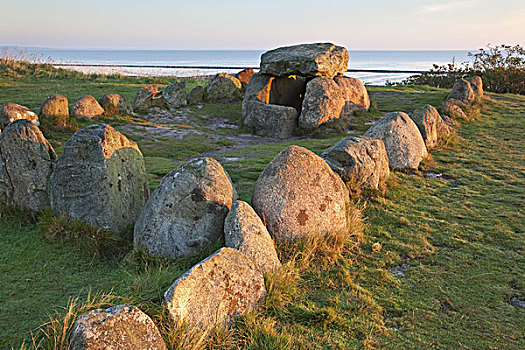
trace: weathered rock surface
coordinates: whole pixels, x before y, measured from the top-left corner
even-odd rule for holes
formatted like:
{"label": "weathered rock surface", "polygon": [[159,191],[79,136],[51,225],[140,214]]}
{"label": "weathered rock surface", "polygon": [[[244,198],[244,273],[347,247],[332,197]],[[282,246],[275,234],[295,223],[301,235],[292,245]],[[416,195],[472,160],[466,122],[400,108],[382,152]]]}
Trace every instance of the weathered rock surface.
{"label": "weathered rock surface", "polygon": [[186,95],[186,88],[184,82],[175,83],[170,85],[165,89],[164,94],[164,99],[168,107],[172,109],[176,109],[181,107],[187,104]]}
{"label": "weathered rock surface", "polygon": [[134,223],[138,217],[148,196],[149,188],[143,157],[136,143],[128,139],[108,125],[102,124],[97,124],[78,130],[67,143],[52,175],[49,182],[51,205],[52,209],[60,214],[67,215],[91,225],[115,232],[121,232]]}
{"label": "weathered rock surface", "polygon": [[333,79],[342,91],[344,100],[345,100],[345,105],[343,109],[343,113],[350,115],[355,111],[359,111],[368,110],[370,106],[370,101],[368,93],[365,86],[359,79],[343,76],[337,76]]}
{"label": "weathered rock surface", "polygon": [[451,91],[447,97],[447,99],[461,101],[459,102],[467,105],[471,104],[474,100],[476,95],[475,94],[469,81],[465,79],[461,79],[456,81]]}
{"label": "weathered rock surface", "polygon": [[79,99],[75,102],[71,109],[71,114],[79,118],[90,120],[96,118],[100,116],[104,113],[104,110],[94,97],[90,95],[84,95]]}
{"label": "weathered rock surface", "polygon": [[132,107],[129,101],[119,94],[105,94],[99,101],[99,103],[104,110],[106,114],[132,114]]}
{"label": "weathered rock surface", "polygon": [[467,79],[471,85],[471,87],[476,97],[483,97],[484,94],[483,89],[483,85],[482,78],[478,76],[474,76]]}
{"label": "weathered rock surface", "polygon": [[282,106],[270,104],[266,104],[256,100],[245,100],[242,106],[243,124],[254,128],[255,133],[262,136],[266,136],[284,139],[292,136],[297,126],[298,116],[297,110],[292,107]]}
{"label": "weathered rock surface", "polygon": [[243,88],[245,89],[254,73],[253,69],[249,68],[247,69],[245,69],[237,73],[235,76],[241,83]]}
{"label": "weathered rock surface", "polygon": [[383,141],[385,145],[389,161],[390,167],[402,169],[407,168],[413,168],[417,169],[420,163],[428,154],[423,138],[417,126],[414,122],[406,113],[400,112],[392,112],[385,115],[372,126],[365,134],[366,136],[378,139]]}
{"label": "weathered rock surface", "polygon": [[144,349],[155,350],[163,350],[167,349],[162,336],[150,317],[134,306],[120,305],[105,310],[99,309],[90,311],[80,316],[74,325],[70,338],[69,350],[104,350],[108,349],[117,350],[140,350]]}
{"label": "weathered rock surface", "polygon": [[171,316],[177,320],[181,320],[195,327],[205,330],[209,330],[215,325],[224,325],[230,322],[233,317],[241,315],[248,310],[256,305],[266,294],[264,279],[260,271],[256,269],[250,259],[238,250],[230,248],[222,248],[215,253],[195,266],[174,282],[164,295],[164,301]]}
{"label": "weathered rock surface", "polygon": [[[451,127],[455,125],[456,125],[456,123],[453,119],[446,115],[442,114],[441,117],[444,122],[447,126]],[[452,132],[452,129],[448,129],[451,130]]]}
{"label": "weathered rock surface", "polygon": [[427,149],[430,149],[437,146],[439,139],[447,135],[451,132],[447,124],[445,124],[438,111],[431,105],[427,105],[423,107],[415,109],[410,116],[417,126],[425,142]]}
{"label": "weathered rock surface", "polygon": [[302,106],[302,110],[299,119],[299,126],[305,129],[314,129],[325,123],[332,122],[340,118],[345,105],[345,101],[342,90],[335,82],[332,78],[322,77],[317,77],[308,82],[306,86],[306,91]]}
{"label": "weathered rock surface", "polygon": [[233,188],[231,181],[221,165],[214,158],[197,158],[173,170],[163,178],[160,185],[152,194],[135,225],[134,240],[137,245],[144,248],[151,255],[166,257],[182,257],[195,255],[211,244],[216,242],[224,234],[224,221],[232,204],[237,195]]}
{"label": "weathered rock surface", "polygon": [[68,101],[66,97],[62,95],[55,94],[47,98],[42,105],[40,111],[39,116],[41,120],[46,118],[50,119],[53,125],[60,126],[66,126],[68,122],[69,118],[69,110]]}
{"label": "weathered rock surface", "polygon": [[450,101],[444,101],[441,108],[441,112],[446,115],[453,119],[461,118],[462,119],[468,119],[467,115],[464,112],[459,106],[455,104]]}
{"label": "weathered rock surface", "polygon": [[198,104],[203,102],[204,100],[205,91],[203,87],[201,86],[196,86],[196,87],[192,89],[188,95],[187,99],[187,103],[190,105]]}
{"label": "weathered rock surface", "polygon": [[277,76],[298,75],[314,77],[319,76],[331,77],[344,73],[347,69],[349,57],[348,51],[343,47],[328,43],[316,43],[314,44],[304,44],[279,48],[266,52],[261,56],[260,73]]}
{"label": "weathered rock surface", "polygon": [[43,135],[39,128],[27,119],[22,119],[9,124],[0,135],[0,202],[37,211],[49,207],[48,182],[55,166],[57,157],[52,147]]}
{"label": "weathered rock surface", "polygon": [[246,255],[262,273],[274,271],[279,268],[281,264],[277,255],[274,242],[260,218],[249,204],[243,201],[236,201],[233,205],[226,218],[224,230],[225,236],[225,246],[237,249]]}
{"label": "weathered rock surface", "polygon": [[280,239],[291,240],[306,236],[345,231],[347,227],[346,207],[349,199],[348,190],[339,176],[333,172],[323,159],[305,148],[296,146],[289,146],[278,154],[270,163],[256,181],[252,198],[253,207],[266,225],[272,236]]}
{"label": "weathered rock surface", "polygon": [[242,98],[242,90],[241,92],[242,85],[240,81],[236,78],[229,75],[225,73],[219,73],[210,81],[207,87],[206,92],[206,100],[213,102],[229,102],[240,101]]}
{"label": "weathered rock surface", "polygon": [[255,73],[250,80],[245,93],[244,97],[244,101],[249,100],[258,100],[261,102],[268,104],[270,103],[270,96],[271,86],[274,79],[272,76],[259,73]]}
{"label": "weathered rock surface", "polygon": [[158,85],[147,85],[139,89],[136,96],[132,107],[134,112],[146,113],[149,109],[154,107],[163,108],[165,107],[165,103],[164,98],[162,92],[158,90]]}
{"label": "weathered rock surface", "polygon": [[322,158],[326,161],[332,170],[340,175],[343,181],[357,187],[361,187],[374,189],[378,189],[380,183],[384,182],[390,173],[388,159],[385,147],[383,141],[363,136],[352,137],[344,138],[328,149],[322,154]]}
{"label": "weathered rock surface", "polygon": [[10,123],[16,120],[25,119],[29,120],[38,126],[39,124],[38,118],[37,114],[32,111],[26,107],[10,102],[5,104],[0,107],[0,131],[4,129]]}

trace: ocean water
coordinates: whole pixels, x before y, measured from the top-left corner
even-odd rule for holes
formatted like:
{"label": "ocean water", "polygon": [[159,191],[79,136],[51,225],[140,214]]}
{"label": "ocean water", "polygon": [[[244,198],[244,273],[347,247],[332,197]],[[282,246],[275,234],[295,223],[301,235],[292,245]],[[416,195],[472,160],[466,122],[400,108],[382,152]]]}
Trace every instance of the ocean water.
{"label": "ocean water", "polygon": [[[186,66],[258,67],[261,54],[265,51],[251,50],[77,50],[30,48],[20,48],[35,58],[56,63],[108,65],[155,66]],[[429,70],[434,63],[440,65],[449,63],[453,60],[457,63],[468,61],[467,51],[364,51],[356,50],[350,52],[349,68],[354,69],[411,70]],[[146,75],[155,76],[161,75],[180,76],[211,75],[220,72],[236,73],[238,69],[230,70],[163,68],[103,67],[83,67],[78,66],[69,68],[86,72],[113,73],[142,76]],[[358,78],[366,84],[375,85],[383,85],[388,81],[397,82],[406,78],[412,74],[351,72],[346,75]]]}

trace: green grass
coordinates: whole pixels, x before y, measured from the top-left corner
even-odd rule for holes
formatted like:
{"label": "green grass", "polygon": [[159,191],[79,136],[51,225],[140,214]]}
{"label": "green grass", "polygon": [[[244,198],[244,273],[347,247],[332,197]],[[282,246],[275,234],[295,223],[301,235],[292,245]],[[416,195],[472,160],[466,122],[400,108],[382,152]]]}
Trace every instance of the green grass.
{"label": "green grass", "polygon": [[[216,332],[201,345],[210,348],[289,349],[369,349],[524,349],[525,310],[513,308],[508,302],[514,296],[525,300],[525,220],[523,208],[525,201],[525,97],[513,95],[493,95],[480,114],[474,121],[462,121],[457,138],[446,147],[433,152],[433,161],[425,165],[428,171],[444,174],[442,178],[425,177],[421,172],[393,172],[384,195],[354,199],[352,236],[321,239],[295,249],[279,244],[284,267],[278,274],[265,276],[269,296],[260,308],[237,320],[230,331]],[[177,277],[215,248],[194,259],[174,260],[152,259],[131,250],[129,240],[115,247],[113,239],[100,232],[96,242],[89,240],[94,233],[83,225],[65,222],[50,214],[33,215],[8,208],[0,208],[0,348],[17,347],[25,340],[30,343],[30,332],[48,320],[48,316],[71,304],[70,297],[79,297],[67,317],[99,305],[128,302],[139,306],[154,318],[169,344],[192,349],[196,338],[180,325],[170,323],[160,303],[162,294]],[[117,92],[131,98],[143,82],[127,78],[84,77],[20,79],[0,77],[0,103],[12,101],[37,109],[47,94],[52,92],[65,93],[70,99],[88,93],[98,96],[104,93]],[[328,135],[319,138],[273,143],[229,150],[216,156],[230,175],[242,199],[250,201],[254,182],[271,159],[290,143],[304,146],[319,154],[345,135]],[[203,135],[180,140],[135,138],[144,153],[151,189],[157,187],[162,176],[181,163],[183,159],[231,145],[219,136],[211,143]],[[374,92],[401,92],[373,97],[377,110],[361,114],[353,120],[357,134],[364,132],[369,121],[393,110],[409,111],[428,103],[439,106],[447,90],[418,86],[370,88]],[[236,121],[240,114],[240,104],[206,105],[202,109],[191,108],[195,117],[216,115]],[[43,129],[56,147],[61,147],[74,130]],[[120,125],[142,121],[116,116],[110,122]],[[85,303],[90,291],[103,293]]]}

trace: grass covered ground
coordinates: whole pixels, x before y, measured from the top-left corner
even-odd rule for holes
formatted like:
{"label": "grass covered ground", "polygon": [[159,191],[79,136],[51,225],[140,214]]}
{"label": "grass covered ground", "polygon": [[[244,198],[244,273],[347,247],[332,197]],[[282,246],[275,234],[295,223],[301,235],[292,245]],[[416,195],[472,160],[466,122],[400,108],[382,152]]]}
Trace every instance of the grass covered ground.
{"label": "grass covered ground", "polygon": [[[0,216],[0,348],[19,348],[24,341],[31,348],[31,332],[49,320],[49,315],[60,322],[43,329],[56,331],[42,347],[59,349],[67,337],[61,334],[62,317],[69,321],[87,308],[129,302],[139,306],[154,318],[170,346],[181,348],[321,349],[374,348],[399,349],[520,349],[525,347],[525,310],[510,306],[511,298],[525,299],[525,142],[525,97],[513,95],[491,95],[481,114],[472,121],[461,121],[457,136],[446,147],[433,152],[433,160],[426,162],[423,172],[393,172],[384,194],[353,198],[356,209],[352,214],[354,226],[349,237],[331,237],[294,249],[279,245],[284,268],[277,274],[266,276],[268,298],[259,309],[238,320],[229,331],[217,332],[201,343],[181,326],[168,322],[160,304],[162,294],[177,277],[206,255],[184,260],[153,260],[131,250],[129,239],[117,240],[98,231],[47,213],[35,215],[3,207]],[[153,140],[132,135],[143,151],[152,189],[161,177],[188,157],[229,147],[226,151],[215,155],[229,173],[243,200],[249,201],[254,182],[271,159],[288,144],[296,144],[320,153],[345,135],[335,135],[235,148],[215,136],[204,133],[200,137],[178,140]],[[34,73],[32,77],[5,71],[0,77],[0,103],[17,102],[38,111],[41,104],[50,93],[62,93],[73,103],[80,95],[91,94],[98,98],[107,93],[120,93],[132,101],[138,87],[144,83],[170,84],[173,80],[90,76]],[[353,121],[356,134],[362,134],[369,126],[369,122],[389,111],[410,111],[427,103],[438,106],[447,93],[440,88],[406,87],[374,87],[369,89],[376,108],[373,112],[359,114]],[[187,110],[205,125],[207,117],[219,116],[235,122],[240,116],[240,104],[211,105]],[[59,152],[74,130],[58,130],[43,125],[43,131]],[[144,123],[141,119],[110,115],[106,121],[116,126]],[[204,83],[192,80],[187,83],[188,87]],[[442,176],[428,176],[428,172]],[[69,313],[62,309],[69,305]]]}

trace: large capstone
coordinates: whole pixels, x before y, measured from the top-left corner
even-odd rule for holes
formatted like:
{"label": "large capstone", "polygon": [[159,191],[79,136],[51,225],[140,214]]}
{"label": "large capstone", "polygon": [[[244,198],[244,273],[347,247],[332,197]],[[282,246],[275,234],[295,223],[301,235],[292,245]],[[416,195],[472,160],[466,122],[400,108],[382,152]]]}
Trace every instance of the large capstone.
{"label": "large capstone", "polygon": [[136,96],[132,107],[135,112],[143,113],[147,113],[149,109],[154,107],[161,108],[165,108],[165,103],[163,95],[159,90],[157,85],[146,85],[139,89]]}
{"label": "large capstone", "polygon": [[260,73],[277,76],[298,75],[314,77],[317,76],[324,76],[332,78],[338,74],[343,74],[347,69],[349,57],[348,51],[343,47],[328,43],[317,43],[313,44],[304,44],[286,47],[283,47],[266,52],[261,56]]}
{"label": "large capstone", "polygon": [[206,99],[211,102],[231,102],[238,101],[242,100],[242,84],[237,78],[233,77],[228,74],[224,73],[218,73],[215,77],[211,79],[207,87],[206,92]]}
{"label": "large capstone", "polygon": [[195,266],[174,282],[164,295],[164,301],[170,314],[175,320],[184,322],[189,325],[207,331],[211,330],[215,326],[224,326],[230,322],[233,317],[239,316],[254,307],[266,294],[264,279],[261,273],[247,256],[238,250],[231,248],[222,248],[215,253]]}
{"label": "large capstone", "polygon": [[16,120],[25,119],[29,120],[38,126],[39,124],[38,118],[37,114],[32,111],[26,107],[10,102],[5,104],[0,107],[0,131],[4,129],[8,124],[13,122]]}
{"label": "large capstone", "polygon": [[67,126],[69,119],[69,110],[68,101],[66,97],[62,95],[56,94],[48,97],[44,102],[41,107],[39,115],[41,121],[45,119],[49,119],[52,124],[58,126]]}
{"label": "large capstone", "polygon": [[332,78],[324,77],[317,77],[308,82],[306,86],[306,91],[302,106],[302,110],[299,119],[299,126],[305,129],[314,129],[325,123],[334,122],[342,116],[342,112],[346,102],[344,98],[343,91]]}
{"label": "large capstone", "polygon": [[214,158],[197,158],[173,170],[163,178],[160,185],[153,193],[147,202],[135,226],[134,239],[137,246],[142,247],[151,255],[166,257],[182,257],[196,255],[223,236],[225,219],[236,195],[229,177],[220,164]]}
{"label": "large capstone", "polygon": [[406,113],[400,112],[392,112],[385,115],[372,126],[365,134],[366,136],[378,139],[383,141],[387,152],[390,167],[402,169],[407,168],[412,168],[417,169],[420,163],[428,154],[423,138],[417,126],[414,122]]}
{"label": "large capstone", "polygon": [[6,204],[37,211],[49,207],[48,182],[55,166],[57,157],[52,147],[43,135],[39,128],[27,119],[22,119],[9,124],[0,135],[0,202]]}
{"label": "large capstone", "polygon": [[167,348],[159,331],[149,316],[136,307],[125,305],[120,305],[105,309],[96,309],[88,312],[80,316],[75,323],[69,341],[70,341],[68,349],[73,350],[104,350],[108,349],[117,350],[166,350]]}
{"label": "large capstone", "polygon": [[251,259],[254,264],[262,273],[274,271],[281,266],[275,247],[274,242],[261,219],[249,204],[243,201],[236,201],[232,207],[226,218],[224,230],[225,236],[225,246],[237,249]]}
{"label": "large capstone", "polygon": [[474,100],[476,96],[469,81],[465,79],[459,79],[454,84],[451,91],[447,97],[447,99],[457,104],[461,104],[468,105],[475,101]]}
{"label": "large capstone", "polygon": [[388,159],[385,147],[383,141],[363,136],[347,137],[341,140],[324,152],[322,156],[334,172],[340,175],[342,179],[353,187],[360,187],[374,189],[378,189],[379,185],[384,182],[390,173]]}
{"label": "large capstone", "polygon": [[122,95],[118,94],[106,94],[99,100],[99,104],[101,105],[104,110],[106,114],[132,114],[132,108],[130,103]]}
{"label": "large capstone", "polygon": [[169,85],[165,90],[164,93],[164,98],[167,106],[171,109],[176,109],[181,107],[187,104],[186,95],[186,87],[184,82],[180,82]]}
{"label": "large capstone", "polygon": [[278,154],[265,169],[256,181],[252,198],[252,203],[255,210],[262,219],[272,236],[280,239],[291,240],[310,235],[318,235],[344,232],[347,227],[347,216],[346,209],[349,198],[348,190],[339,176],[333,172],[324,160],[312,152],[302,147],[294,146],[289,146]]}
{"label": "large capstone", "polygon": [[77,131],[67,143],[52,175],[49,183],[52,209],[60,214],[67,215],[91,225],[115,232],[121,232],[135,223],[148,196],[148,184],[143,157],[136,143],[128,139],[108,125],[102,124],[95,124]]}
{"label": "large capstone", "polygon": [[244,100],[242,106],[243,123],[247,126],[252,127],[255,133],[262,136],[273,137],[283,139],[292,137],[297,126],[298,117],[298,113],[296,109],[292,107],[269,104],[264,103],[257,100]]}
{"label": "large capstone", "polygon": [[431,105],[427,105],[423,107],[415,109],[410,116],[417,126],[425,142],[427,149],[430,149],[437,146],[439,139],[450,134],[450,130],[441,117],[438,111]]}
{"label": "large capstone", "polygon": [[94,97],[90,95],[84,95],[75,102],[71,109],[71,114],[78,118],[89,120],[100,117],[104,112],[104,110]]}

